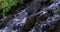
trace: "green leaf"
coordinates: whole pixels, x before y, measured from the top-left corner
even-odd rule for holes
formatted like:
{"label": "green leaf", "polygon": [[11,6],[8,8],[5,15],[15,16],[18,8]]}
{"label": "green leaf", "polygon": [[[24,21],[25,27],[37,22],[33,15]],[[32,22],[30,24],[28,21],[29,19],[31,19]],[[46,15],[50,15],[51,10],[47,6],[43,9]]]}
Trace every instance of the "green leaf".
{"label": "green leaf", "polygon": [[60,14],[60,7],[58,7],[57,10],[54,11],[54,13]]}

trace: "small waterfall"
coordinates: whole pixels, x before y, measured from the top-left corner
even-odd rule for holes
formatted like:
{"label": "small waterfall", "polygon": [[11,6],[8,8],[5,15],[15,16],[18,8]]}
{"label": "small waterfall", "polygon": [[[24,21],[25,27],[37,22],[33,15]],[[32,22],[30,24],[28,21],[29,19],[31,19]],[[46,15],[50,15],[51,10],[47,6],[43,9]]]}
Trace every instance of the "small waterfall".
{"label": "small waterfall", "polygon": [[20,26],[24,25],[26,23],[27,15],[28,15],[27,12],[26,13],[24,9],[22,12],[18,13],[15,15],[14,14],[14,18],[11,20],[9,22],[6,27],[1,31],[6,32],[11,32],[11,31],[16,24],[17,27],[20,23]]}
{"label": "small waterfall", "polygon": [[[54,14],[54,10],[56,10],[57,7],[59,7],[60,1],[58,0],[56,2],[52,3],[51,5],[45,8],[44,8],[40,11],[39,12],[36,12],[37,11],[37,8],[40,8],[40,6],[39,6],[40,4],[38,4],[40,0],[38,0],[39,1],[35,0],[35,1],[38,1],[35,3],[34,1],[32,5],[26,9],[25,9],[20,12],[14,15],[13,19],[10,20],[9,21],[8,20],[6,26],[4,26],[5,27],[0,29],[0,32],[12,32],[13,29],[13,32],[20,32],[20,30],[19,30],[20,28],[18,29],[18,27],[16,26],[22,27],[26,29],[28,27],[28,25],[24,26],[26,24],[26,21],[29,17],[34,17],[38,15],[41,17],[39,18],[39,23],[38,23],[37,18],[36,19],[33,18],[34,20],[33,21],[36,20],[35,26],[36,24],[39,24],[37,26],[39,26],[39,27],[37,27],[38,28],[38,30],[36,30],[36,27],[34,26],[31,28],[29,27],[29,29],[32,29],[29,31],[28,32],[35,32],[36,31],[37,32],[38,31],[38,32],[49,32],[51,30],[55,28],[55,24],[57,22],[57,20],[60,20],[60,15],[59,14]],[[53,10],[52,12],[53,12],[53,15],[51,17],[49,13],[48,10]],[[0,24],[5,23],[5,21],[3,19],[0,20]],[[40,20],[46,16],[47,18],[45,20]],[[32,19],[31,22],[28,24],[31,25],[32,22]],[[31,12],[31,15],[28,16],[28,15]],[[31,7],[33,7],[32,9]],[[6,19],[6,17],[4,19]],[[7,20],[9,19],[7,18]],[[14,27],[16,28],[14,29]],[[36,8],[35,7],[36,6]],[[34,9],[36,9],[34,10]],[[30,11],[30,10],[32,10]],[[34,11],[32,12],[32,11]],[[42,0],[41,0],[42,1]],[[45,0],[44,1],[45,1]],[[47,1],[47,0],[46,0]],[[38,3],[37,2],[38,2]],[[35,5],[34,5],[35,4]],[[36,4],[37,4],[37,5]],[[38,5],[38,6],[37,6]],[[29,10],[29,11],[28,10]],[[36,10],[36,11],[35,10]],[[33,13],[34,12],[34,13]],[[36,12],[36,13],[35,12]],[[35,13],[35,14],[34,13]],[[47,16],[46,15],[47,15]],[[2,21],[3,20],[3,21]],[[27,22],[28,23],[28,22]],[[1,25],[0,25],[1,26]],[[24,26],[24,27],[23,26]],[[27,27],[26,26],[27,26]],[[17,27],[17,28],[16,27]],[[25,28],[26,27],[26,28]],[[19,30],[19,31],[18,30]]]}

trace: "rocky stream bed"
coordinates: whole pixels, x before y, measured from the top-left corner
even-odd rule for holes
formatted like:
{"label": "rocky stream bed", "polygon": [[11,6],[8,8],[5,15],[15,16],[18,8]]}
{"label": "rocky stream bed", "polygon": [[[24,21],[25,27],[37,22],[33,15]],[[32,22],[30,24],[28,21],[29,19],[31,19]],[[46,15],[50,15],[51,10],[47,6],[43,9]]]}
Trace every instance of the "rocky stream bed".
{"label": "rocky stream bed", "polygon": [[[16,13],[12,15],[6,16],[1,19],[0,20],[0,32],[60,32],[60,14],[56,13],[53,12],[60,6],[60,0],[50,0],[52,1],[48,0],[35,0],[33,1],[27,4],[30,4],[28,6],[26,5],[27,6],[23,8],[25,9],[23,9],[17,13]],[[17,10],[19,10],[18,8]]]}

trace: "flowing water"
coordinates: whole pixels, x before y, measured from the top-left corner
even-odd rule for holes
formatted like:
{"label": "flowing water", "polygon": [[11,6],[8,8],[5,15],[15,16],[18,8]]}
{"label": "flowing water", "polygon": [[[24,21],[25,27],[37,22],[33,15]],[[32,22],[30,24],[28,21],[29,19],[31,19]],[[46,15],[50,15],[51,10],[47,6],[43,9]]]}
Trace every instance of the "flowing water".
{"label": "flowing water", "polygon": [[[25,8],[24,10],[23,10],[20,12],[14,15],[13,19],[12,19],[6,22],[8,23],[3,27],[5,28],[1,28],[0,31],[1,32],[11,32],[13,30],[13,32],[20,32],[20,30],[16,29],[18,28],[14,29],[12,28],[17,26],[18,26],[18,25],[22,27],[23,26],[26,24],[26,21],[30,16],[28,16],[28,11],[27,13]],[[55,28],[55,23],[58,22],[56,21],[60,19],[60,15],[59,14],[55,14],[52,16],[51,16],[48,14],[46,15],[48,15],[47,19],[39,22],[38,26],[39,26],[38,30],[36,31],[35,27],[34,27],[28,32],[37,32],[37,31],[40,32],[46,32],[50,31],[50,30]],[[59,6],[60,2],[60,1],[56,3],[54,3],[47,8],[42,10],[42,11],[37,12],[39,13],[32,14],[31,17],[38,15],[40,15],[41,16],[46,14],[47,13],[48,13],[48,11],[47,10],[51,8],[52,9],[54,10]],[[5,22],[1,21],[4,19],[1,19],[0,22],[3,23]],[[37,24],[36,22],[35,24]]]}

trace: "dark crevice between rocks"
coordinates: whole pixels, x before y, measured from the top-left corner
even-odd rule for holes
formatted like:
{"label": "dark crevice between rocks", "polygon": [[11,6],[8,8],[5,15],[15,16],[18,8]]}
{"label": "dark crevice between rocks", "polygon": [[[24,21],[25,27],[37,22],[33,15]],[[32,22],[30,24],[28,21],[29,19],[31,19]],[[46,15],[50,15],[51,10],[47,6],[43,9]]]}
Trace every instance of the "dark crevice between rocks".
{"label": "dark crevice between rocks", "polygon": [[42,7],[46,7],[45,8],[52,4],[54,2],[52,0],[48,0],[45,2],[40,3],[42,4]]}
{"label": "dark crevice between rocks", "polygon": [[36,17],[30,17],[32,18],[28,18],[26,24],[22,27],[22,31],[20,32],[27,32],[33,28],[36,22]]}
{"label": "dark crevice between rocks", "polygon": [[0,8],[0,20],[2,17],[2,10]]}

